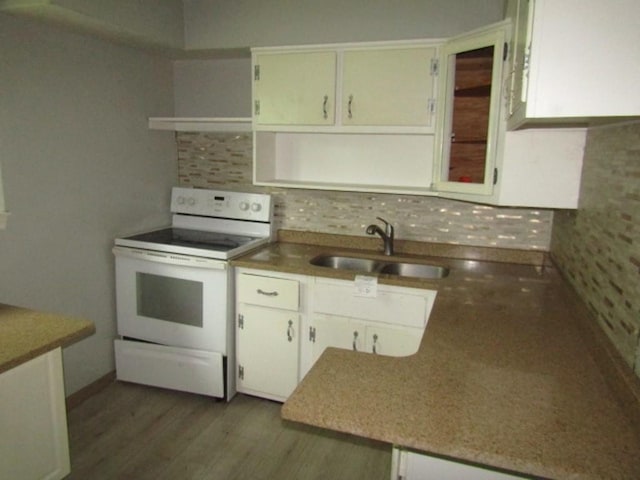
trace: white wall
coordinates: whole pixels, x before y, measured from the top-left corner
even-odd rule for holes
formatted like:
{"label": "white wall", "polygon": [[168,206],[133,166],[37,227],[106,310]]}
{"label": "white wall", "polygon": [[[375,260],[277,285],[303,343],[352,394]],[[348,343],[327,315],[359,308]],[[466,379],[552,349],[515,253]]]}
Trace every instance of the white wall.
{"label": "white wall", "polygon": [[0,14],[0,156],[7,208],[11,213],[6,230],[0,230],[0,302],[84,317],[95,322],[98,333],[63,351],[67,395],[114,369],[112,341],[116,333],[112,245],[114,236],[170,222],[168,213],[170,187],[177,182],[174,139],[171,132],[148,131],[146,118],[172,110],[172,63],[165,59],[155,58],[131,49],[18,18]]}
{"label": "white wall", "polygon": [[251,117],[251,59],[198,60],[182,60],[174,62],[174,73],[175,115],[179,117]]}
{"label": "white wall", "polygon": [[262,46],[421,38],[447,37],[501,20],[504,13],[504,0],[283,0],[275,1],[253,0],[184,0],[185,46],[188,50],[234,48]]}
{"label": "white wall", "polygon": [[120,0],[0,0],[0,10],[45,19],[50,22],[66,26],[82,32],[89,32],[109,38],[135,42],[136,44],[174,49],[181,49],[184,45],[184,29],[182,0],[148,0],[142,1]]}

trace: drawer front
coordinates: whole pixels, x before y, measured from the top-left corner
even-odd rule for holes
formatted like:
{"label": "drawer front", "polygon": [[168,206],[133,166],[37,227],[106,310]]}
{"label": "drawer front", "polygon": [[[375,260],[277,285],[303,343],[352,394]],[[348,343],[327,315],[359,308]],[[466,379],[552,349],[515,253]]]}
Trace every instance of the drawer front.
{"label": "drawer front", "polygon": [[299,282],[295,280],[277,278],[248,274],[239,274],[237,285],[237,302],[290,310],[299,310]]}
{"label": "drawer front", "polygon": [[409,326],[419,328],[425,327],[430,307],[429,299],[424,296],[406,294],[379,290],[376,297],[364,297],[355,295],[355,288],[347,285],[344,286],[317,282],[315,286],[314,307],[315,312],[348,317],[391,324]]}

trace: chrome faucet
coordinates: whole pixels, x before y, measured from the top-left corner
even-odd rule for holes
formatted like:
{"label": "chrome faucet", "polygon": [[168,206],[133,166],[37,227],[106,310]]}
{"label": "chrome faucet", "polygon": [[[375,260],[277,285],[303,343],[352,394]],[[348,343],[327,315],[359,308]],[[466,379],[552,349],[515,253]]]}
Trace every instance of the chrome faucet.
{"label": "chrome faucet", "polygon": [[394,248],[393,244],[394,240],[394,227],[387,221],[380,217],[375,217],[386,225],[384,232],[378,225],[374,224],[369,225],[366,229],[366,233],[370,235],[378,234],[382,239],[384,243],[384,254],[389,256],[394,254]]}

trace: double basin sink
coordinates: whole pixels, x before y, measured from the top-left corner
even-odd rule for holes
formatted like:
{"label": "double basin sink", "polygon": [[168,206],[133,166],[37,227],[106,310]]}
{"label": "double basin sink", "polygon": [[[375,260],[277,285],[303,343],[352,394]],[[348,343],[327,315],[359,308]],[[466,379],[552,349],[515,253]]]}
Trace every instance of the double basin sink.
{"label": "double basin sink", "polygon": [[403,277],[409,277],[425,279],[437,279],[445,277],[449,274],[449,269],[443,266],[409,262],[403,261],[383,260],[327,254],[321,254],[309,260],[312,265],[340,270],[354,271],[358,272],[397,275]]}

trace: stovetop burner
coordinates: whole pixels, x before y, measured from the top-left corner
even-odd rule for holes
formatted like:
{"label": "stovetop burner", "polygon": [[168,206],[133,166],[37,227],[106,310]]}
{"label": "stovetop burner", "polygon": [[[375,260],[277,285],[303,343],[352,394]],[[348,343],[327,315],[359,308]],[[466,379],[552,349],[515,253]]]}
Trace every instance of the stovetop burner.
{"label": "stovetop burner", "polygon": [[[229,260],[269,242],[271,238],[271,197],[266,194],[260,194],[175,187],[172,190],[171,204],[172,224],[126,237],[115,238],[116,247],[126,247],[181,256],[201,257],[212,259]],[[172,261],[186,261],[175,257]],[[165,257],[165,261],[169,261],[169,257]]]}
{"label": "stovetop burner", "polygon": [[131,240],[151,243],[156,244],[169,245],[217,251],[230,251],[257,239],[256,237],[237,235],[219,232],[211,232],[198,230],[179,228],[167,228],[128,237]]}

